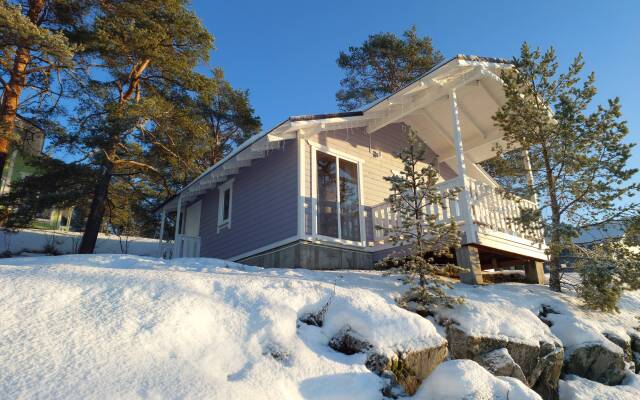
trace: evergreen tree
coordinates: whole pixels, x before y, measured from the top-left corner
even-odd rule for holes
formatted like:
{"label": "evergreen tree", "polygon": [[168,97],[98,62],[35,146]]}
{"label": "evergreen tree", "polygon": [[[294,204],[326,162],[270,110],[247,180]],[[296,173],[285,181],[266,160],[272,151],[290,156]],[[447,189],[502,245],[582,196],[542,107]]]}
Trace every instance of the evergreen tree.
{"label": "evergreen tree", "polygon": [[198,88],[203,82],[202,77],[192,71],[199,63],[207,61],[213,38],[189,8],[186,0],[153,0],[119,1],[101,1],[91,31],[85,42],[85,57],[98,67],[88,72],[88,82],[81,98],[74,133],[69,143],[85,153],[90,162],[98,168],[99,175],[93,194],[84,234],[79,249],[80,254],[93,252],[107,204],[109,190],[113,177],[161,173],[149,160],[155,150],[166,151],[165,137],[158,136],[167,132],[167,128],[159,129],[162,121],[167,121],[166,115],[173,115],[174,105],[166,101],[167,93]]}
{"label": "evergreen tree", "polygon": [[[622,121],[619,98],[609,100],[606,106],[590,106],[596,91],[593,73],[582,79],[581,74],[585,63],[579,54],[565,73],[558,73],[558,65],[553,47],[543,54],[538,48],[532,52],[524,42],[519,57],[514,59],[515,68],[502,72],[506,102],[494,116],[495,123],[504,133],[505,146],[497,146],[496,172],[514,178],[508,180],[516,191],[530,198],[537,196],[541,207],[539,212],[523,212],[523,216],[514,222],[531,229],[544,228],[548,237],[550,261],[550,288],[560,292],[560,254],[572,245],[572,239],[576,234],[576,228],[598,221],[605,221],[621,216],[638,206],[634,203],[620,200],[632,195],[639,189],[638,183],[628,183],[637,170],[626,167],[633,145],[623,143],[628,131],[626,122]],[[522,168],[512,168],[515,149],[522,154],[522,149],[529,154],[534,182],[527,182],[527,172]]]}
{"label": "evergreen tree", "polygon": [[64,208],[81,206],[91,194],[97,176],[92,168],[78,163],[68,163],[42,155],[29,157],[28,164],[40,172],[25,177],[12,185],[12,190],[0,196],[0,202],[4,207],[0,207],[0,223],[7,228],[18,228],[29,227],[40,212],[54,208]]}
{"label": "evergreen tree", "polygon": [[232,149],[261,130],[261,121],[250,104],[248,91],[236,90],[225,80],[221,69],[215,69],[213,78],[214,84],[210,86],[216,89],[212,92],[204,92],[200,94],[198,101],[199,115],[203,120],[209,135],[206,141],[209,152],[208,157],[202,160],[202,166],[203,170],[223,159]]}
{"label": "evergreen tree", "polygon": [[386,231],[392,243],[402,246],[408,246],[410,250],[408,255],[401,255],[383,260],[380,266],[392,266],[392,272],[401,272],[411,287],[400,300],[401,304],[415,303],[422,307],[431,304],[447,304],[458,300],[450,297],[442,290],[450,284],[441,277],[462,271],[451,263],[441,261],[451,257],[451,250],[459,246],[460,241],[457,227],[453,221],[448,224],[439,223],[435,214],[426,212],[435,205],[443,207],[446,200],[457,196],[457,191],[450,191],[443,194],[436,186],[439,176],[437,170],[425,161],[425,147],[412,128],[407,135],[408,145],[397,156],[403,161],[403,170],[383,179],[390,183],[391,195],[385,200],[390,204],[391,210],[397,217],[399,224],[390,228],[376,227]]}
{"label": "evergreen tree", "polygon": [[354,110],[366,104],[381,98],[396,91],[425,73],[443,60],[441,53],[433,47],[431,38],[418,36],[415,26],[405,31],[402,38],[392,33],[379,33],[371,35],[359,46],[355,47],[351,46],[346,52],[341,51],[337,60],[338,66],[343,69],[346,75],[340,82],[341,89],[335,94],[340,109],[347,111]]}
{"label": "evergreen tree", "polygon": [[590,248],[578,247],[579,258],[576,264],[576,269],[580,276],[580,282],[577,286],[577,293],[588,308],[607,312],[618,311],[618,302],[624,290],[640,290],[640,253],[631,250],[623,240],[610,239],[594,245]]}
{"label": "evergreen tree", "polygon": [[83,27],[85,17],[90,9],[89,0],[34,0],[14,1],[0,0],[0,175],[3,170],[11,143],[19,139],[15,134],[17,118],[46,130],[60,104],[59,100],[64,94],[65,81],[69,76],[65,74],[73,65],[73,58],[78,48],[68,39]]}

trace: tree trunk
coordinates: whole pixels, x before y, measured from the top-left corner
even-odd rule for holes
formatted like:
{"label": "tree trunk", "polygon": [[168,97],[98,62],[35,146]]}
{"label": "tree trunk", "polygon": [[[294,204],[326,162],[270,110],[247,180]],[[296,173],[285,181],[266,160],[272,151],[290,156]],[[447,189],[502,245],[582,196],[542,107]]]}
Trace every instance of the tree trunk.
{"label": "tree trunk", "polygon": [[85,228],[78,251],[81,254],[92,254],[94,251],[105,210],[109,187],[111,182],[113,167],[111,163],[105,166],[96,186]]}
{"label": "tree trunk", "polygon": [[[105,210],[109,187],[111,182],[114,166],[113,160],[117,158],[116,149],[120,139],[120,134],[112,134],[110,137],[110,147],[104,151],[110,156],[104,161],[103,170],[95,189],[94,192],[89,214],[86,222],[84,231],[78,252],[81,254],[92,254],[94,251]],[[140,77],[150,63],[150,59],[146,59],[139,63],[134,64],[130,73],[128,82],[129,86],[126,92],[120,94],[120,106],[125,105],[138,86]]]}
{"label": "tree trunk", "polygon": [[[26,72],[27,66],[31,59],[29,48],[25,43],[23,46],[17,48],[13,66],[10,75],[9,81],[5,88],[0,109],[0,175],[2,175],[9,152],[9,139],[13,134],[15,127],[15,121],[19,104],[19,100],[26,83],[27,74]],[[42,13],[45,6],[45,0],[29,0],[29,6],[28,17],[32,23],[38,25]]]}
{"label": "tree trunk", "polygon": [[561,292],[561,286],[560,273],[561,267],[560,256],[561,240],[559,231],[561,219],[560,208],[556,191],[556,184],[546,147],[543,144],[542,152],[548,188],[551,213],[551,240],[550,244],[551,256],[549,273],[550,271],[549,285],[550,289],[557,292]]}

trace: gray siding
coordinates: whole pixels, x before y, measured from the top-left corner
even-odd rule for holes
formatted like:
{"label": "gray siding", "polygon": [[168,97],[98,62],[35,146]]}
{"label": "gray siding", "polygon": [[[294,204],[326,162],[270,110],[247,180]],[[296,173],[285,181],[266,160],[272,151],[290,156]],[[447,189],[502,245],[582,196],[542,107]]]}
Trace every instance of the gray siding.
{"label": "gray siding", "polygon": [[265,158],[254,160],[249,167],[242,168],[234,178],[232,193],[231,228],[223,228],[218,234],[217,227],[219,193],[217,188],[203,197],[200,229],[201,243],[201,257],[231,258],[281,240],[297,235],[297,201],[298,195],[297,154],[296,141],[285,141],[282,149],[269,152]]}

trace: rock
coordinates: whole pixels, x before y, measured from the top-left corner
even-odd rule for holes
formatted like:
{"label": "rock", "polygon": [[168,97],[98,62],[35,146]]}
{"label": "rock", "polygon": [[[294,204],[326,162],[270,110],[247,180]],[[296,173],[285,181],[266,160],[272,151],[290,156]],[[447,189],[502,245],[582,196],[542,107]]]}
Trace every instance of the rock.
{"label": "rock", "polygon": [[628,362],[632,362],[633,358],[631,343],[631,341],[612,333],[602,333],[606,338],[618,346],[623,349],[624,355],[624,359]]}
{"label": "rock", "polygon": [[557,400],[559,396],[558,390],[559,380],[561,374],[564,361],[564,348],[558,344],[552,344],[541,341],[539,367],[541,371],[539,376],[532,388],[545,399],[552,399]]}
{"label": "rock", "polygon": [[426,378],[448,355],[448,350],[446,342],[439,346],[404,352],[400,352],[388,355],[371,352],[368,357],[366,363],[367,368],[376,374],[381,375],[386,371],[393,371],[399,364],[404,369],[409,370],[411,374],[422,380]]}
{"label": "rock", "polygon": [[390,381],[389,385],[382,390],[384,395],[390,397],[396,397],[404,393],[411,395],[416,391],[419,386],[421,381],[428,377],[435,368],[447,358],[448,352],[447,343],[445,342],[438,346],[422,348],[414,351],[397,352],[390,354],[383,354],[372,351],[370,351],[365,364],[368,369],[382,377],[393,377]]}
{"label": "rock", "polygon": [[499,376],[504,376],[516,378],[526,384],[528,384],[527,380],[521,368],[513,359],[506,348],[501,348],[480,355],[475,357],[474,360],[494,375]]}
{"label": "rock", "polygon": [[544,397],[554,399],[558,398],[558,383],[563,364],[564,352],[561,344],[557,342],[540,342],[536,345],[517,342],[504,339],[485,337],[477,337],[468,335],[454,323],[446,325],[447,338],[451,357],[455,359],[470,359],[474,360],[484,354],[501,349],[506,349],[510,357],[520,368],[525,378],[524,382]]}
{"label": "rock", "polygon": [[631,348],[633,352],[637,352],[640,353],[640,333],[631,332],[633,333],[629,333],[631,340]]}
{"label": "rock", "polygon": [[617,385],[622,381],[625,375],[625,363],[623,351],[616,351],[616,349],[601,343],[589,343],[573,349],[566,359],[564,365],[564,373],[577,375],[581,377],[608,385]]}
{"label": "rock", "polygon": [[634,371],[636,374],[640,374],[640,353],[638,352],[633,352],[633,360],[635,367]]}
{"label": "rock", "polygon": [[351,329],[352,328],[348,326],[341,329],[336,335],[331,338],[328,345],[333,349],[339,352],[349,355],[366,352],[372,348],[372,345],[367,342],[361,335]]}
{"label": "rock", "polygon": [[538,318],[549,327],[553,326],[553,322],[547,318],[548,314],[561,314],[556,311],[550,306],[548,305],[542,304],[540,310],[538,314]]}

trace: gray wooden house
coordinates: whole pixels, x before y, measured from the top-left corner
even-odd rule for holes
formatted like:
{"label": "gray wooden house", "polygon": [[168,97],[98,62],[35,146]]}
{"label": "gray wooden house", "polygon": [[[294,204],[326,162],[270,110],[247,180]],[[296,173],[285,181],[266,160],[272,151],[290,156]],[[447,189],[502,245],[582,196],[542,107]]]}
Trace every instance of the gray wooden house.
{"label": "gray wooden house", "polygon": [[384,200],[389,195],[389,184],[382,178],[401,168],[401,161],[393,155],[405,146],[408,129],[413,127],[428,148],[429,162],[439,169],[442,189],[455,187],[461,189],[459,196],[444,208],[433,207],[430,211],[443,221],[455,220],[461,228],[463,247],[456,252],[457,263],[470,269],[464,278],[469,282],[481,282],[483,269],[525,265],[527,279],[532,282],[543,281],[542,263],[546,258],[541,232],[533,234],[520,230],[508,221],[519,214],[521,207],[538,207],[534,200],[506,200],[499,193],[499,186],[478,163],[494,157],[493,146],[502,140],[502,132],[495,127],[491,117],[504,101],[499,71],[513,66],[503,60],[459,55],[435,68],[403,89],[357,112],[290,117],[271,130],[251,138],[188,185],[184,190],[161,206],[162,225],[167,213],[175,213],[180,226],[173,239],[161,243],[172,247],[173,257],[215,257],[268,267],[345,268],[368,268],[394,250],[379,226],[392,226],[397,220]]}

